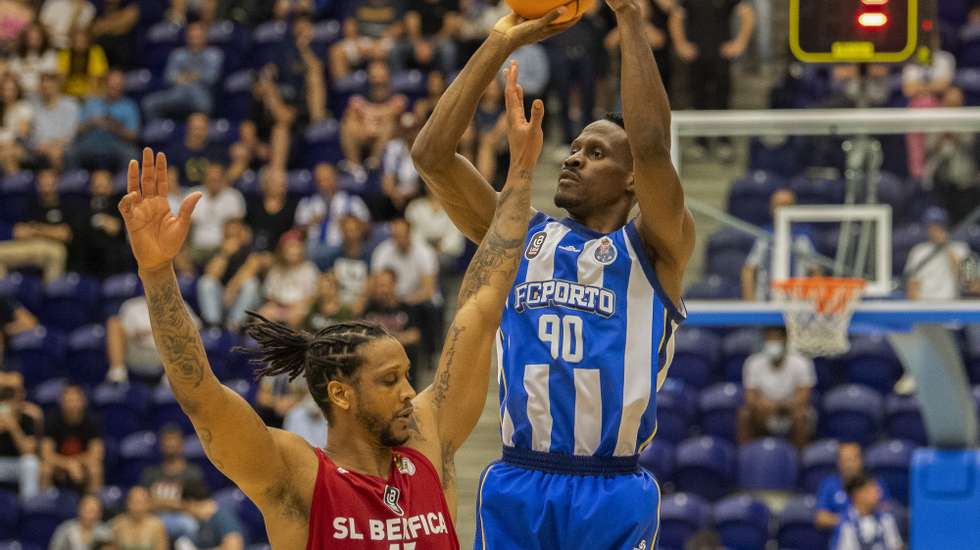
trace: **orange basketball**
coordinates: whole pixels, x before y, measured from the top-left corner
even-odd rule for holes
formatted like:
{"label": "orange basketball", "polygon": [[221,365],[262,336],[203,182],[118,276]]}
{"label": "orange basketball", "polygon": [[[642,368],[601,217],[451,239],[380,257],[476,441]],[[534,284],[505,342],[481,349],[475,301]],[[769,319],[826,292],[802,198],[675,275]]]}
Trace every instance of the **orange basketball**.
{"label": "orange basketball", "polygon": [[552,10],[562,6],[566,6],[566,12],[555,21],[555,24],[562,23],[577,18],[590,8],[593,4],[595,0],[572,0],[570,3],[565,0],[506,0],[509,6],[519,15],[525,18],[532,19],[539,18],[547,14]]}

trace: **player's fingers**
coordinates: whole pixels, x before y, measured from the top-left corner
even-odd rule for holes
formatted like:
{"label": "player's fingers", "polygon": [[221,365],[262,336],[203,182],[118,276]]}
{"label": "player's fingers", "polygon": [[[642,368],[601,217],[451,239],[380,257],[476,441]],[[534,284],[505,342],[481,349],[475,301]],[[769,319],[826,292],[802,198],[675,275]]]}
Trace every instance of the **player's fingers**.
{"label": "player's fingers", "polygon": [[541,127],[544,114],[544,105],[543,100],[537,99],[532,103],[531,116],[531,127],[537,129]]}
{"label": "player's fingers", "polygon": [[125,221],[128,219],[132,212],[134,205],[139,199],[139,191],[132,191],[123,196],[123,197],[118,204],[118,208]]}
{"label": "player's fingers", "polygon": [[143,149],[141,172],[141,190],[144,198],[152,197],[156,195],[156,188],[153,152],[148,146]]}
{"label": "player's fingers", "polygon": [[139,190],[139,165],[137,160],[133,158],[128,165],[127,186],[127,193],[138,192]]}
{"label": "player's fingers", "polygon": [[168,170],[166,156],[163,152],[158,152],[156,156],[155,166],[157,191],[160,196],[167,197],[169,191]]}
{"label": "player's fingers", "polygon": [[182,202],[178,215],[178,219],[181,224],[189,226],[191,222],[191,217],[196,206],[199,201],[203,196],[201,192],[194,192],[187,196]]}
{"label": "player's fingers", "polygon": [[538,19],[538,24],[543,27],[550,25],[565,13],[567,9],[564,5],[548,12],[545,16]]}
{"label": "player's fingers", "polygon": [[523,87],[518,84],[516,87],[516,104],[522,121],[526,121],[524,109],[524,92]]}

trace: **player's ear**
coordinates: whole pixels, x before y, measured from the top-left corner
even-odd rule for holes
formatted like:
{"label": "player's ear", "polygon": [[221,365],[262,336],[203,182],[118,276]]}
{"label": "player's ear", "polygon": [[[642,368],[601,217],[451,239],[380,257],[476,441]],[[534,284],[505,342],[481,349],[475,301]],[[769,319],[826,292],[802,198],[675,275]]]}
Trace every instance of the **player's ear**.
{"label": "player's ear", "polygon": [[343,410],[350,410],[352,404],[351,400],[352,394],[352,388],[348,385],[336,380],[331,380],[327,386],[327,397],[332,406],[336,407]]}

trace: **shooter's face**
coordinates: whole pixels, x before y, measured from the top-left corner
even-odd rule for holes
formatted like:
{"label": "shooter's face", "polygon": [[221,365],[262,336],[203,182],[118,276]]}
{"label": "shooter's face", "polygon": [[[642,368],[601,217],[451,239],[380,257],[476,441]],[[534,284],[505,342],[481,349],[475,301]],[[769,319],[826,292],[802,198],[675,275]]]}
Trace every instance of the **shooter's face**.
{"label": "shooter's face", "polygon": [[563,163],[554,200],[555,205],[566,210],[574,216],[583,216],[595,211],[604,209],[624,199],[632,201],[633,165],[626,132],[613,122],[602,120],[588,125],[573,142],[568,156]]}
{"label": "shooter's face", "polygon": [[407,378],[410,366],[405,350],[399,342],[392,338],[380,338],[361,347],[358,351],[364,357],[364,363],[358,371],[354,387],[356,397],[353,404],[353,412],[365,431],[375,437],[380,445],[387,447],[393,447],[402,445],[409,440],[413,409],[412,400],[417,395]]}

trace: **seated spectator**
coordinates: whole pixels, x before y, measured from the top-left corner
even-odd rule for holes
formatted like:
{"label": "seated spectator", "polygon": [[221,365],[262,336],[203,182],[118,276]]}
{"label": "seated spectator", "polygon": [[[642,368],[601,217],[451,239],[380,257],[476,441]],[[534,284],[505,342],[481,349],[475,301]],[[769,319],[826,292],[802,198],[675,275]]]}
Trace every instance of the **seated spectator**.
{"label": "seated spectator", "polygon": [[10,60],[9,73],[17,76],[25,97],[30,98],[40,91],[41,74],[57,73],[58,68],[56,50],[51,47],[46,30],[38,23],[34,22],[29,25],[21,32],[14,57]]}
{"label": "seated spectator", "polygon": [[363,301],[351,307],[342,303],[339,292],[339,287],[336,276],[331,272],[325,272],[320,275],[317,286],[317,293],[303,323],[303,328],[310,332],[315,333],[331,325],[341,322],[352,320],[362,311],[364,306]]}
{"label": "seated spectator", "polygon": [[307,256],[321,267],[327,263],[331,257],[335,256],[342,245],[341,222],[346,216],[352,216],[368,224],[371,220],[367,206],[360,197],[337,188],[337,175],[333,166],[327,163],[318,163],[314,169],[313,175],[317,190],[316,194],[302,199],[296,207],[295,224],[297,228],[306,232]]}
{"label": "seated spectator", "polygon": [[38,322],[35,316],[12,297],[6,296],[0,293],[0,370],[4,365],[4,354],[6,347],[6,339],[20,333],[32,330],[38,326]]}
{"label": "seated spectator", "polygon": [[122,219],[118,209],[118,200],[113,191],[112,174],[104,169],[91,173],[89,205],[81,213],[85,224],[79,228],[79,254],[81,258],[80,271],[102,279],[115,274],[132,270],[132,256],[127,242]]}
{"label": "seated spectator", "polygon": [[[765,300],[769,294],[771,257],[773,244],[772,239],[768,238],[757,238],[742,268],[741,275],[742,296],[744,300]],[[814,274],[818,268],[812,259],[816,253],[815,247],[805,227],[794,227],[793,232],[793,241],[791,245],[791,256],[792,276],[799,277]],[[786,206],[793,206],[796,202],[795,194],[789,189],[779,189],[770,196],[770,211],[772,219],[775,220],[777,210]],[[774,230],[771,223],[764,227],[771,235]]]}
{"label": "seated spectator", "polygon": [[426,81],[426,96],[416,100],[413,106],[412,112],[414,113],[416,121],[427,121],[438,101],[446,90],[447,86],[446,77],[442,72],[437,71],[433,71],[428,73]]}
{"label": "seated spectator", "polygon": [[125,83],[125,75],[120,71],[114,70],[109,72],[105,79],[104,94],[88,96],[82,107],[78,134],[73,144],[68,148],[65,158],[66,169],[91,168],[104,168],[114,171],[119,171],[125,168],[129,161],[137,156],[136,144],[140,129],[139,109],[136,102],[124,95]]}
{"label": "seated spectator", "polygon": [[28,142],[33,164],[42,165],[46,164],[57,168],[61,168],[64,152],[75,137],[80,119],[80,107],[75,99],[61,95],[60,90],[61,86],[60,77],[56,74],[47,73],[41,76],[40,94],[33,104],[34,116],[31,135]]}
{"label": "seated spectator", "polygon": [[181,182],[180,175],[180,169],[176,167],[168,167],[168,204],[172,212],[176,215],[179,211],[180,206],[187,193]]}
{"label": "seated spectator", "polygon": [[202,185],[190,190],[202,192],[202,196],[192,216],[192,224],[189,241],[192,258],[198,263],[204,263],[221,248],[225,225],[231,220],[242,220],[246,213],[246,202],[241,192],[231,186],[227,180],[224,166],[216,162],[205,164]]}
{"label": "seated spectator", "polygon": [[102,78],[107,74],[109,67],[105,53],[100,46],[91,42],[91,36],[86,28],[73,28],[70,34],[70,46],[58,52],[59,71],[64,82],[64,91],[67,95],[79,98],[83,98],[96,92],[92,87],[93,80]]}
{"label": "seated spectator", "polygon": [[835,550],[861,550],[865,549],[884,550],[901,550],[905,548],[894,517],[888,512],[881,509],[882,496],[878,483],[862,474],[846,483],[846,491],[852,503],[836,532],[831,547]]}
{"label": "seated spectator", "polygon": [[207,30],[201,22],[194,22],[187,25],[185,33],[187,46],[175,49],[169,56],[165,70],[165,79],[169,89],[149,94],[143,100],[143,109],[149,119],[181,115],[193,112],[211,113],[212,104],[211,87],[217,83],[220,76],[223,60],[223,53],[219,48],[207,46]]}
{"label": "seated spectator", "polygon": [[463,234],[457,229],[443,207],[441,202],[426,195],[415,199],[406,207],[405,218],[411,225],[413,238],[418,238],[430,245],[439,257],[440,272],[453,272],[458,270],[458,263],[465,250],[466,240]]}
{"label": "seated spectator", "polygon": [[960,265],[970,254],[969,246],[963,242],[951,240],[948,229],[948,216],[944,209],[932,206],[923,214],[923,222],[928,232],[928,240],[913,247],[909,253],[905,267],[906,293],[910,300],[954,300],[960,297],[961,284],[960,277]]}
{"label": "seated spectator", "polygon": [[33,108],[30,102],[24,99],[20,86],[13,73],[0,76],[0,171],[9,174],[17,171],[26,154],[24,147],[30,134],[33,115]]}
{"label": "seated spectator", "polygon": [[104,50],[109,62],[110,66],[127,70],[134,67],[133,58],[136,47],[136,34],[134,30],[140,19],[141,12],[139,2],[131,0],[103,0],[102,8],[94,20],[90,29],[94,39]]}
{"label": "seated spectator", "polygon": [[438,1],[416,0],[409,2],[409,9],[404,18],[405,32],[392,51],[393,68],[397,70],[417,69],[427,73],[431,71],[440,71],[447,74],[457,69],[458,50],[454,37],[459,33],[461,25],[458,0],[452,1]]}
{"label": "seated spectator", "polygon": [[[962,107],[964,103],[963,91],[953,85],[956,69],[956,59],[951,53],[944,51],[937,51],[932,54],[930,65],[907,63],[902,70],[902,90],[910,108],[953,107]],[[929,158],[928,154],[930,137],[922,133],[914,133],[906,135],[909,175],[918,179],[923,179]]]}
{"label": "seated spectator", "polygon": [[318,263],[319,267],[325,271],[333,271],[339,285],[339,297],[342,304],[351,308],[358,316],[363,309],[363,301],[366,294],[370,271],[371,253],[366,237],[366,232],[369,226],[362,220],[354,216],[348,215],[343,218],[340,223],[340,228],[342,236],[342,243],[339,253],[323,264]]}
{"label": "seated spectator", "polygon": [[395,292],[398,299],[410,305],[429,304],[441,301],[437,280],[439,265],[435,251],[422,239],[413,237],[411,225],[403,217],[390,222],[391,237],[379,244],[372,255],[371,272],[391,270],[395,273],[397,282]]}
{"label": "seated spectator", "polygon": [[381,186],[382,194],[376,208],[380,220],[387,220],[393,217],[404,215],[405,208],[410,201],[420,195],[422,191],[421,180],[411,157],[411,148],[420,129],[420,124],[411,113],[405,113],[400,118],[396,135],[385,145],[382,161],[382,179]]}
{"label": "seated spectator", "polygon": [[76,385],[69,385],[64,388],[60,403],[60,408],[45,419],[45,427],[41,450],[42,466],[42,487],[55,486],[71,488],[77,491],[97,492],[102,487],[104,447],[100,427],[89,410],[86,396],[83,389]]}
{"label": "seated spectator", "polygon": [[[370,297],[365,308],[364,319],[368,321],[383,326],[404,348],[411,364],[418,364],[420,357],[422,338],[421,328],[422,320],[416,307],[398,298],[396,290],[398,282],[396,270],[388,268],[381,268],[372,274],[370,285]],[[409,376],[414,380],[413,372]]]}
{"label": "seated spectator", "polygon": [[802,449],[808,444],[815,425],[815,414],[810,405],[810,393],[816,382],[814,367],[811,360],[788,348],[786,344],[786,332],[784,327],[771,327],[766,329],[763,349],[747,358],[744,365],[743,383],[746,391],[745,402],[738,415],[739,443],[745,443],[762,436],[771,435],[790,438],[797,447]]}
{"label": "seated spectator", "polygon": [[188,482],[183,486],[183,500],[185,508],[198,522],[197,532],[190,538],[194,548],[203,549],[240,550],[244,548],[243,528],[238,518],[233,512],[219,508],[217,502],[210,496],[210,492],[202,481]]}
{"label": "seated spectator", "polygon": [[38,448],[38,439],[43,427],[43,417],[40,408],[24,399],[25,391],[23,377],[19,372],[9,371],[0,371],[0,489],[11,491],[18,494],[23,501],[39,494],[40,464],[37,454]]}
{"label": "seated spectator", "polygon": [[314,48],[315,29],[313,20],[307,15],[300,14],[294,17],[291,23],[291,39],[282,42],[276,50],[275,62],[277,88],[285,104],[293,110],[297,119],[312,122],[327,119],[326,104],[326,89],[323,62],[319,59],[320,55]]}
{"label": "seated spectator", "polygon": [[287,411],[283,423],[283,429],[300,436],[315,448],[325,448],[327,443],[328,424],[322,409],[318,406],[309,392],[305,391],[300,402]]}
{"label": "seated spectator", "polygon": [[31,0],[0,0],[0,51],[10,51],[13,45],[22,31],[33,21],[35,13],[35,9]]}
{"label": "seated spectator", "polygon": [[261,378],[255,397],[255,409],[267,426],[274,428],[283,428],[284,420],[287,413],[299,404],[309,392],[305,379],[302,375],[290,381],[287,375],[271,376]]}
{"label": "seated spectator", "polygon": [[[24,222],[16,223],[13,229],[13,240],[0,242],[0,276],[4,275],[9,268],[34,267],[42,269],[44,282],[51,282],[61,277],[65,273],[66,262],[69,258],[69,247],[73,248],[74,238],[79,232],[80,223],[79,216],[63,206],[57,189],[58,181],[58,173],[50,169],[38,171],[36,183],[37,193]],[[71,258],[74,262],[76,255],[73,251]]]}
{"label": "seated spectator", "polygon": [[45,0],[39,14],[39,20],[44,26],[50,38],[52,45],[57,48],[67,48],[70,44],[70,32],[76,28],[87,28],[93,20],[96,14],[96,8],[92,3],[86,0]]}
{"label": "seated spectator", "polygon": [[78,502],[77,518],[65,521],[56,529],[48,546],[48,550],[88,550],[112,543],[112,532],[109,526],[102,521],[103,510],[101,500],[94,494],[84,494]]}
{"label": "seated spectator", "polygon": [[839,64],[832,67],[830,75],[830,93],[817,106],[827,108],[850,108],[859,106],[868,107],[881,107],[887,104],[891,96],[891,81],[890,66],[883,64],[867,64],[866,74],[862,76],[860,67],[855,64]]}
{"label": "seated spectator", "polygon": [[276,247],[281,237],[293,227],[298,200],[287,195],[287,175],[284,170],[269,166],[262,170],[260,176],[261,182],[260,197],[252,199],[246,202],[245,222],[252,229],[254,248],[258,251],[270,251]]}
{"label": "seated spectator", "polygon": [[340,137],[345,159],[345,170],[355,175],[358,180],[364,181],[366,177],[365,168],[376,169],[381,166],[381,156],[386,145],[396,130],[399,116],[404,112],[407,106],[407,100],[404,96],[395,94],[391,89],[389,68],[383,62],[375,61],[368,66],[369,89],[367,96],[355,95],[350,101],[341,121]]}
{"label": "seated spectator", "polygon": [[533,43],[521,47],[514,51],[506,61],[504,66],[509,66],[511,62],[516,61],[521,68],[517,83],[523,88],[525,112],[530,112],[531,106],[535,99],[544,99],[551,77],[551,68],[545,48],[539,43]]}
{"label": "seated spectator", "polygon": [[[152,386],[158,384],[164,375],[163,366],[152,334],[148,306],[145,296],[138,296],[124,301],[117,315],[110,317],[106,322],[106,339],[107,357],[110,365],[107,375],[107,381],[120,383],[128,380],[131,375],[134,379]],[[200,322],[187,305],[189,314],[199,328]]]}
{"label": "seated spectator", "polygon": [[150,496],[146,488],[139,486],[133,486],[128,493],[126,503],[126,511],[113,519],[111,523],[114,544],[121,549],[160,550],[168,550],[169,546],[166,532],[163,522],[150,512]]}
{"label": "seated spectator", "polygon": [[246,319],[246,310],[261,303],[260,285],[253,265],[258,261],[253,252],[251,230],[240,219],[231,219],[225,222],[223,238],[220,250],[207,262],[202,276],[198,282],[198,301],[204,322],[208,327],[219,327],[224,326],[237,330]]}
{"label": "seated spectator", "polygon": [[204,473],[198,465],[187,462],[184,456],[184,436],[179,426],[171,424],[162,427],[158,435],[158,443],[161,462],[157,465],[147,467],[141,474],[140,485],[148,491],[150,502],[150,510],[162,520],[169,537],[175,538],[192,534],[196,529],[196,521],[184,511],[182,504],[182,492],[185,485],[195,483],[203,483]]}
{"label": "seated spectator", "polygon": [[342,30],[342,38],[329,49],[329,64],[331,80],[336,81],[348,76],[351,72],[365,68],[371,61],[384,61],[388,56],[394,44],[392,37],[395,33],[395,26],[388,27],[387,35],[383,31],[381,37],[374,37],[364,34],[357,20],[352,17],[344,20]]}
{"label": "seated spectator", "polygon": [[168,159],[168,164],[179,168],[188,186],[202,185],[208,166],[215,163],[223,165],[227,164],[228,158],[227,152],[220,144],[211,142],[209,138],[209,127],[210,121],[206,113],[191,113],[187,118],[184,139],[179,143],[169,148],[167,153]]}
{"label": "seated spectator", "polygon": [[319,272],[314,264],[305,259],[304,250],[301,234],[294,230],[284,234],[280,240],[275,257],[267,272],[263,286],[263,292],[266,302],[258,312],[268,319],[285,323],[293,327],[300,326],[308,313],[315,294]]}
{"label": "seated spectator", "polygon": [[[845,489],[848,483],[864,475],[862,450],[859,444],[852,442],[840,442],[838,449],[837,472],[830,475],[821,482],[816,492],[817,506],[817,512],[815,518],[815,524],[817,528],[827,530],[836,529],[841,522],[846,517],[846,513],[851,503],[848,493]],[[879,488],[883,490],[883,486],[879,482]]]}

